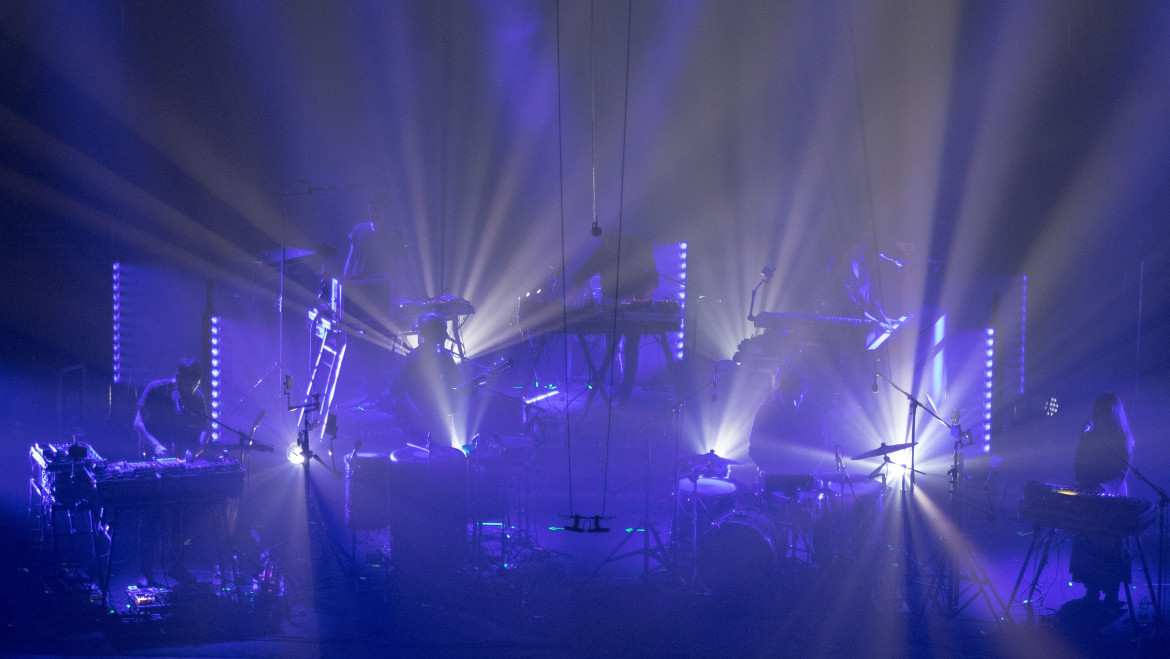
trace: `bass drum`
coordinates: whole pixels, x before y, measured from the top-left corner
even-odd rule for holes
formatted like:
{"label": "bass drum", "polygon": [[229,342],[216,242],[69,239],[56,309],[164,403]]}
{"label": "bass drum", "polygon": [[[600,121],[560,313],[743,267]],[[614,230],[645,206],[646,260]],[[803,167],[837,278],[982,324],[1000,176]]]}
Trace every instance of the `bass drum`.
{"label": "bass drum", "polygon": [[713,522],[711,529],[700,538],[696,560],[697,574],[701,585],[713,593],[740,596],[760,592],[770,587],[777,572],[777,557],[784,549],[776,545],[786,543],[786,533],[762,508],[732,510]]}
{"label": "bass drum", "polygon": [[458,572],[466,557],[467,488],[467,461],[464,452],[451,447],[434,447],[430,450],[408,446],[393,451],[390,456],[391,468],[389,490],[390,530],[393,536],[392,560],[397,568],[410,575],[435,575]]}
{"label": "bass drum", "polygon": [[388,454],[355,451],[345,456],[345,527],[352,530],[378,530],[386,528],[390,523],[390,501],[389,496],[391,460]]}

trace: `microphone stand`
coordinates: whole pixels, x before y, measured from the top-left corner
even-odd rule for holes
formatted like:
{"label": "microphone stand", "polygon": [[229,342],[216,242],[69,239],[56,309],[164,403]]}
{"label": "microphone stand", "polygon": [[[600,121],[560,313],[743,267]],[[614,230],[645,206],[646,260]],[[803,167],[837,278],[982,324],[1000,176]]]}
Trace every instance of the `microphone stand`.
{"label": "microphone stand", "polygon": [[747,320],[753,323],[756,317],[754,313],[754,306],[756,299],[757,293],[761,286],[769,281],[776,270],[768,265],[759,273],[763,276],[759,283],[752,289]]}
{"label": "microphone stand", "polygon": [[[941,565],[932,581],[928,597],[935,597],[940,589],[945,590],[945,607],[948,617],[955,617],[980,594],[997,622],[1012,620],[1008,609],[1000,597],[986,572],[965,542],[961,542],[962,557],[967,563],[969,574],[966,578],[980,591],[963,602],[959,601],[959,587],[962,580],[961,569],[948,554],[950,549],[945,541],[941,551]],[[948,474],[950,480],[951,520],[961,535],[958,512],[960,498],[959,487],[963,478],[963,466],[962,449],[969,445],[969,432],[962,431],[961,425],[948,423],[912,395],[875,369],[875,375],[906,397],[909,404],[908,420],[911,445],[910,478],[910,491],[913,491],[917,474],[915,452],[917,443],[916,430],[916,410],[920,408],[949,429],[951,436],[955,439],[953,447],[953,465]],[[918,565],[907,536],[907,566]],[[909,533],[909,506],[903,504],[904,535]]]}
{"label": "microphone stand", "polygon": [[[1136,477],[1157,493],[1159,497],[1158,506],[1159,510],[1158,515],[1158,559],[1157,590],[1151,589],[1156,616],[1154,621],[1159,628],[1164,624],[1163,608],[1164,596],[1163,592],[1164,586],[1164,567],[1167,507],[1170,502],[1166,490],[1151,481],[1127,460],[1126,464]],[[1141,556],[1143,568],[1148,581],[1150,576],[1143,552]],[[1138,545],[1140,550],[1140,539]]]}
{"label": "microphone stand", "polygon": [[960,427],[956,424],[949,424],[928,407],[924,405],[911,394],[899,386],[875,368],[875,376],[883,380],[898,392],[905,396],[909,404],[908,419],[911,446],[910,475],[910,489],[914,489],[916,469],[915,470],[916,461],[915,454],[917,441],[916,436],[916,411],[919,407],[924,410],[933,418],[948,428],[952,436],[958,438],[963,434]]}
{"label": "microphone stand", "polygon": [[[274,446],[253,440],[253,436],[265,414],[262,410],[247,432],[232,427],[218,419],[214,419],[192,408],[191,413],[220,427],[225,430],[238,436],[239,440],[237,444],[231,444],[216,442],[209,442],[203,445],[192,457],[199,458],[208,448],[241,449],[246,457],[248,450],[257,450],[263,452],[274,452]],[[247,462],[242,455],[241,462]]]}
{"label": "microphone stand", "polygon": [[[336,479],[342,478],[340,472],[324,462],[319,455],[311,450],[310,441],[311,431],[315,423],[310,421],[310,416],[321,409],[321,394],[311,394],[311,400],[306,400],[298,405],[292,404],[290,391],[286,388],[285,392],[288,411],[305,411],[301,414],[302,422],[298,430],[297,447],[301,460],[306,511],[306,521],[308,525],[308,555],[304,566],[309,572],[308,576],[310,588],[315,590],[310,594],[316,602],[314,548],[326,548],[332,550],[332,555],[345,575],[349,577],[356,574],[356,567],[353,560],[329,533],[311,477],[311,464],[315,460]],[[329,556],[324,556],[319,566],[323,570],[328,561]]]}

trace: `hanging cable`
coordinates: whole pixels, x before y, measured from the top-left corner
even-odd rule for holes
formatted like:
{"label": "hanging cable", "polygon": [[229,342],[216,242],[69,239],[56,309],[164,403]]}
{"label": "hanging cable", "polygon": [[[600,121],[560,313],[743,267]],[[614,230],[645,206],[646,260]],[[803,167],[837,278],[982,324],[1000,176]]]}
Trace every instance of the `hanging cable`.
{"label": "hanging cable", "polygon": [[590,151],[591,173],[592,220],[591,234],[595,237],[602,236],[602,230],[599,225],[597,209],[597,195],[596,172],[595,147],[596,101],[596,95],[593,46],[594,42],[594,1],[590,1],[590,23],[589,46],[590,68]]}
{"label": "hanging cable", "polygon": [[[615,284],[611,333],[613,339],[611,345],[615,360],[618,340],[617,328],[618,322],[618,292],[620,288],[622,255],[625,167],[628,124],[628,108],[632,31],[632,22],[633,4],[632,0],[628,5],[625,80],[623,94],[623,119],[619,173],[618,209],[617,218],[617,265],[615,271]],[[606,440],[603,479],[601,516],[605,517],[607,506],[607,494],[612,436],[612,425],[613,409],[611,404],[607,417]],[[610,390],[612,394],[616,371],[611,360],[610,369]]]}
{"label": "hanging cable", "polygon": [[[561,51],[560,18],[560,4],[558,0],[556,8],[557,87],[558,143],[559,193],[561,235],[560,240],[561,255],[562,341],[563,369],[563,383],[567,383],[569,378],[569,354],[567,333],[568,321],[567,311],[568,307],[566,279],[566,244],[564,194],[564,182],[561,95],[561,70],[560,55]],[[571,428],[566,401],[565,430],[567,461],[569,517],[574,517],[573,481]]]}
{"label": "hanging cable", "polygon": [[[872,247],[869,251],[880,253],[876,246],[877,236],[876,214],[874,208],[871,174],[871,168],[863,106],[861,96],[861,82],[858,61],[856,41],[851,6],[847,11],[847,22],[849,33],[850,50],[856,95],[855,95],[861,139],[862,157],[864,165],[867,205],[870,223],[869,235],[872,236]],[[879,267],[873,267],[872,271],[877,283],[877,293],[879,301],[885,299]],[[885,342],[881,347],[885,354],[886,362],[890,363],[889,343]],[[865,258],[864,251],[861,257]]]}

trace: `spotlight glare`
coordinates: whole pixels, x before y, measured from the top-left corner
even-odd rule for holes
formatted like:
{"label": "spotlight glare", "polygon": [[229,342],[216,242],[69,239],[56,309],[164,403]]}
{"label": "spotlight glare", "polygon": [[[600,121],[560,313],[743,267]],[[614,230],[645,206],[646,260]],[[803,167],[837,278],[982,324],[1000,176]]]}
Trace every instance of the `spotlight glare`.
{"label": "spotlight glare", "polygon": [[293,444],[288,447],[286,454],[287,459],[292,463],[296,465],[303,465],[305,462],[305,457],[298,444]]}

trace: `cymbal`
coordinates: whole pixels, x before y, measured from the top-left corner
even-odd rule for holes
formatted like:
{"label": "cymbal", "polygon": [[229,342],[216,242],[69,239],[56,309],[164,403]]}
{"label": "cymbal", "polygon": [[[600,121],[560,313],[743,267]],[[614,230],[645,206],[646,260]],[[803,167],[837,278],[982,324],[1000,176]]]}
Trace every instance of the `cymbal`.
{"label": "cymbal", "polygon": [[878,448],[867,451],[852,457],[851,460],[861,460],[876,457],[883,456],[917,445],[918,441],[899,444],[887,445],[883,442]]}
{"label": "cymbal", "polygon": [[683,459],[693,462],[704,461],[710,465],[743,465],[743,462],[718,456],[713,449],[708,452],[703,454],[698,454],[683,456]]}

